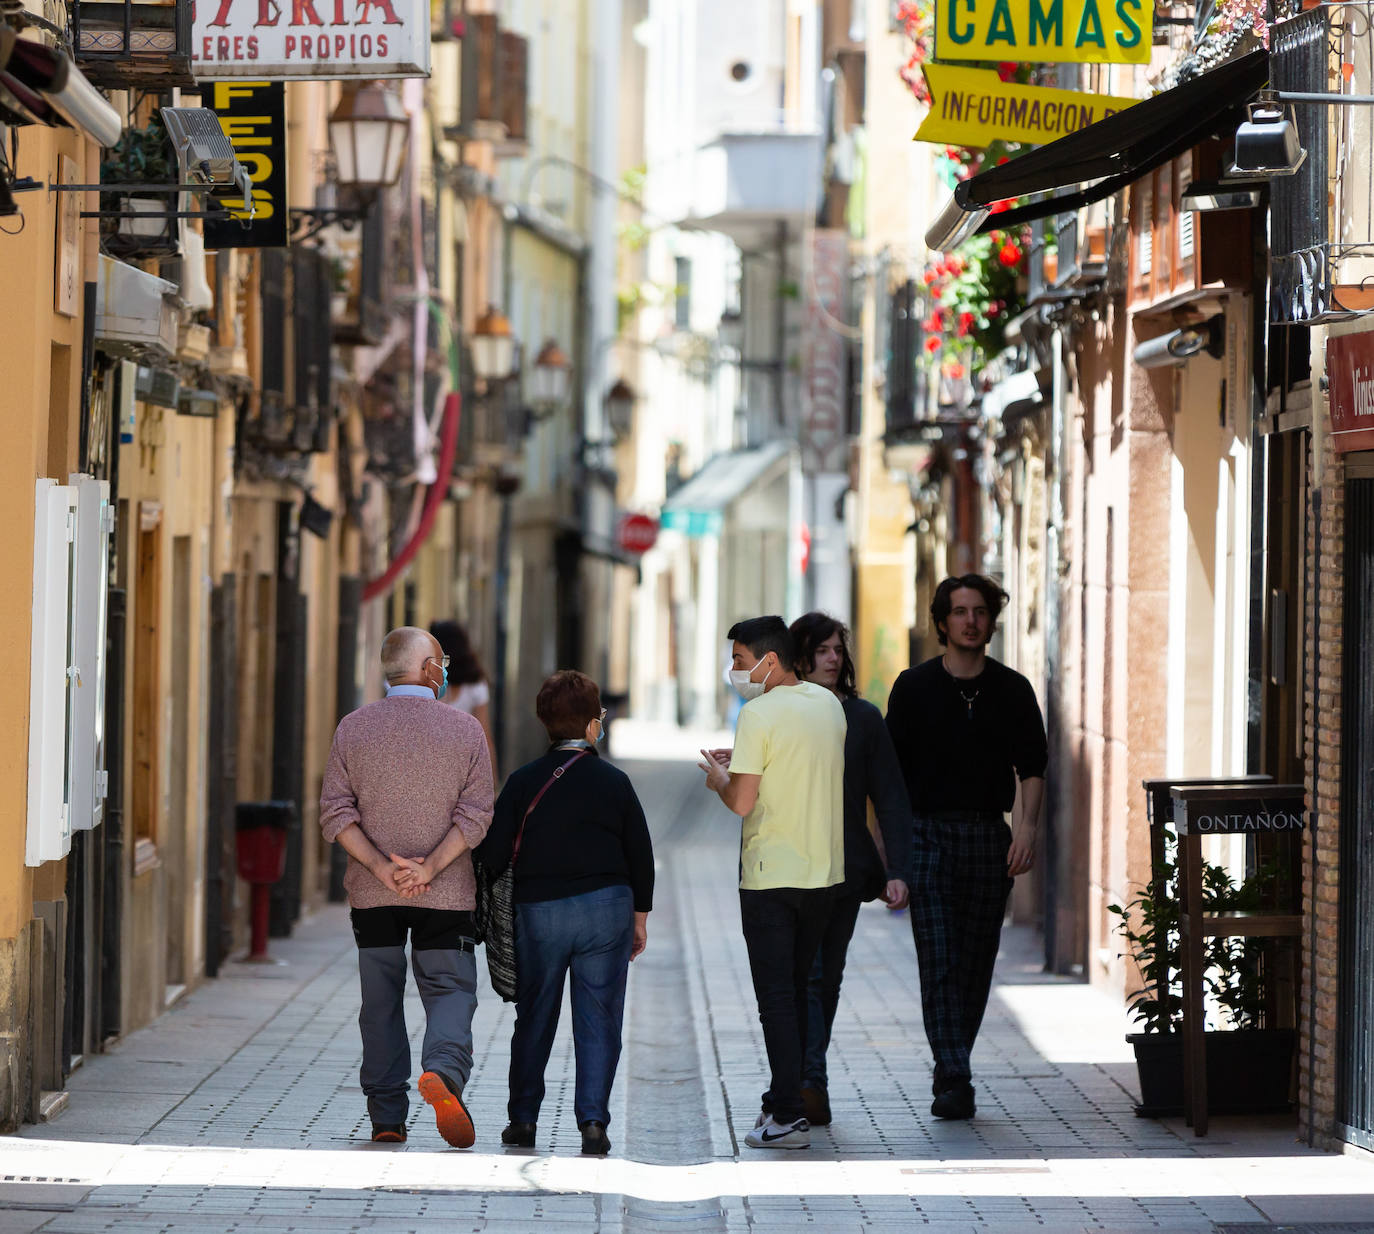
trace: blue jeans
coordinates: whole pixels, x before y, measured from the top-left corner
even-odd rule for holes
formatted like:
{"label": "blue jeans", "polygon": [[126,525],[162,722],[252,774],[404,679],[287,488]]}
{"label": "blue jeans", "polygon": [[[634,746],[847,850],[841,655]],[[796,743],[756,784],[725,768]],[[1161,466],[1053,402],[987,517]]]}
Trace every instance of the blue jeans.
{"label": "blue jeans", "polygon": [[516,1023],[511,1044],[508,1115],[512,1122],[536,1123],[545,1091],[544,1076],[560,1016],[565,975],[569,974],[576,1064],[575,1115],[579,1125],[591,1120],[609,1124],[609,1098],[619,1060],[626,982],[634,929],[633,894],[629,886],[613,886],[567,898],[515,904],[517,969]]}

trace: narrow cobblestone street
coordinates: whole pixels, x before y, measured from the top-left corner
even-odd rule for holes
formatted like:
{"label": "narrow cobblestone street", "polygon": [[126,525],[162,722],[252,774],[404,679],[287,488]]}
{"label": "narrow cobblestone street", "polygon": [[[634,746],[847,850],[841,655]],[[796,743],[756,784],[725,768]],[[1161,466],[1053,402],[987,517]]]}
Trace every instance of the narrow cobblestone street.
{"label": "narrow cobblestone street", "polygon": [[[833,1126],[813,1133],[813,1149],[777,1160],[741,1147],[765,1081],[764,1055],[738,925],[734,872],[739,824],[701,789],[697,768],[687,762],[629,764],[655,832],[661,880],[646,954],[634,966],[609,1160],[580,1159],[571,1103],[572,1047],[566,1024],[555,1051],[537,1151],[501,1150],[511,1012],[485,986],[475,1028],[477,1064],[467,1093],[479,1134],[473,1152],[447,1150],[417,1098],[406,1146],[371,1146],[359,1091],[355,954],[342,906],[316,915],[273,947],[279,966],[235,965],[70,1077],[68,1107],[53,1121],[0,1140],[0,1233],[368,1231],[679,1230],[1095,1230],[1246,1231],[1254,1229],[1374,1230],[1374,1159],[1312,1152],[1296,1142],[1291,1121],[1217,1119],[1201,1141],[1179,1122],[1136,1119],[1125,1018],[1112,999],[1087,987],[1040,974],[1037,940],[1027,931],[1007,930],[989,1017],[975,1057],[980,1109],[972,1123],[939,1123],[929,1117],[930,1061],[921,1027],[915,961],[906,917],[869,905],[859,918],[831,1055]],[[413,997],[409,1017],[417,1055],[423,1016]]]}

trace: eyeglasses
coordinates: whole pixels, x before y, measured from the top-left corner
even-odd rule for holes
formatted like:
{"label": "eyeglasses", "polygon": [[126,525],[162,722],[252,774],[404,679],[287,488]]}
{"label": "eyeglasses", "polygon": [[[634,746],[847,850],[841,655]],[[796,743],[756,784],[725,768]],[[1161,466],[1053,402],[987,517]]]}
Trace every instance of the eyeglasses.
{"label": "eyeglasses", "polygon": [[439,658],[430,657],[429,661],[437,663],[445,670],[450,666],[450,658],[447,654]]}
{"label": "eyeglasses", "polygon": [[608,714],[607,709],[603,708],[600,712],[598,718],[598,722],[604,727],[607,714]]}

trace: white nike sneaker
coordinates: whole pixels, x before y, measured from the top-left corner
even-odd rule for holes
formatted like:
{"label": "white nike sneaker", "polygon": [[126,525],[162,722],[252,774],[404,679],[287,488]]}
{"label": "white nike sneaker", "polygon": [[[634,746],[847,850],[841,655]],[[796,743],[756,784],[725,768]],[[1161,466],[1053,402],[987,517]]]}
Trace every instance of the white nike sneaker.
{"label": "white nike sneaker", "polygon": [[746,1135],[745,1144],[753,1148],[780,1149],[804,1149],[810,1147],[810,1125],[807,1119],[803,1117],[791,1123],[780,1123],[771,1118],[767,1120]]}

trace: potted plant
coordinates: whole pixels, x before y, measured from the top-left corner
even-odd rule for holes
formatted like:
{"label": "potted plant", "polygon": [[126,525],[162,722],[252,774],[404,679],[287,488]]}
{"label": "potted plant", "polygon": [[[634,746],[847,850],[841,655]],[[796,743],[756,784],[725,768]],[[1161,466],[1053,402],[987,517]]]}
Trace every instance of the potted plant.
{"label": "potted plant", "polygon": [[[1268,1026],[1272,977],[1267,965],[1272,940],[1241,937],[1209,937],[1204,942],[1204,1002],[1209,1026],[1204,1034],[1209,1108],[1216,1113],[1252,1113],[1289,1110],[1294,1037],[1293,1029]],[[1144,1031],[1126,1036],[1135,1053],[1142,1096],[1136,1114],[1150,1118],[1183,1113],[1183,1071],[1180,906],[1177,891],[1176,839],[1166,831],[1165,857],[1139,895],[1125,906],[1113,904],[1107,909],[1119,919],[1115,930],[1125,941],[1142,983],[1128,999],[1130,1013]],[[1267,862],[1238,884],[1222,865],[1202,862],[1202,897],[1204,913],[1251,911],[1272,900],[1281,880],[1276,865]]]}
{"label": "potted plant", "polygon": [[179,169],[167,133],[159,118],[154,117],[144,129],[126,129],[101,165],[100,180],[113,188],[101,194],[101,209],[146,214],[147,218],[124,217],[106,221],[103,238],[106,250],[117,257],[164,256],[178,252],[177,194],[135,190],[119,191],[117,186],[133,184],[177,184]]}

